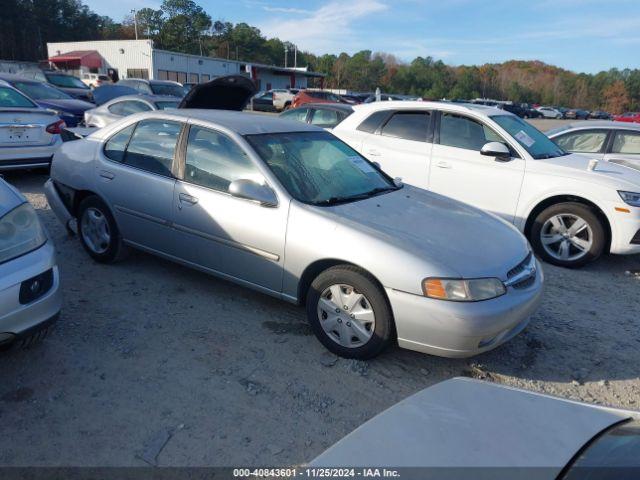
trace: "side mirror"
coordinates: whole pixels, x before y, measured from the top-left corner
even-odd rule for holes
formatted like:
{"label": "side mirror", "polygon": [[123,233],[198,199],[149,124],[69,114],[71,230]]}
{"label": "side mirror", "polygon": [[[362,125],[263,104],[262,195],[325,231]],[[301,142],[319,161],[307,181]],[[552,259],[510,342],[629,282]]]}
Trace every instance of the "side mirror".
{"label": "side mirror", "polygon": [[402,178],[398,177],[395,177],[393,181],[395,186],[399,188],[403,186],[403,183]]}
{"label": "side mirror", "polygon": [[278,203],[276,194],[269,186],[260,184],[252,180],[244,179],[239,179],[232,182],[229,186],[229,193],[233,196],[258,202],[259,203],[264,206],[271,207],[275,207]]}
{"label": "side mirror", "polygon": [[500,142],[488,142],[481,148],[480,152],[482,155],[494,157],[498,160],[505,161],[509,160],[511,157],[511,153],[506,145]]}

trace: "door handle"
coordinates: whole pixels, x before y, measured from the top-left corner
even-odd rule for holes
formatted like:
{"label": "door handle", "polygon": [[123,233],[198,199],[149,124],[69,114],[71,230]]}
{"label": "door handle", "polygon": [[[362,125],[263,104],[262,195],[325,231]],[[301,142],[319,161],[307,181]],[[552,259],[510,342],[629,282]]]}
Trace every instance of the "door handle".
{"label": "door handle", "polygon": [[198,203],[198,198],[184,193],[180,193],[179,195],[179,199],[180,203],[187,203],[191,205],[194,205]]}
{"label": "door handle", "polygon": [[110,180],[114,179],[115,175],[112,173],[108,171],[102,170],[104,171],[100,171],[100,177]]}
{"label": "door handle", "polygon": [[440,161],[435,165],[439,168],[447,169],[451,169],[452,168],[450,164],[448,162],[442,161]]}
{"label": "door handle", "polygon": [[379,151],[372,149],[367,152],[367,153],[372,156],[379,156],[381,155]]}

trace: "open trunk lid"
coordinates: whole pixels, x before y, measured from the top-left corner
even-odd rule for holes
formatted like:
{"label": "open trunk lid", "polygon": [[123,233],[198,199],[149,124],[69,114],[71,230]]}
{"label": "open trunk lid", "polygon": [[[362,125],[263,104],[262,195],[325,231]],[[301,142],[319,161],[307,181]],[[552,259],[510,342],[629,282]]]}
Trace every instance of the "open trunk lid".
{"label": "open trunk lid", "polygon": [[178,108],[207,109],[213,109],[241,111],[246,107],[250,100],[256,92],[256,87],[254,83],[250,78],[240,75],[228,75],[219,77],[211,81],[194,86],[182,100]]}

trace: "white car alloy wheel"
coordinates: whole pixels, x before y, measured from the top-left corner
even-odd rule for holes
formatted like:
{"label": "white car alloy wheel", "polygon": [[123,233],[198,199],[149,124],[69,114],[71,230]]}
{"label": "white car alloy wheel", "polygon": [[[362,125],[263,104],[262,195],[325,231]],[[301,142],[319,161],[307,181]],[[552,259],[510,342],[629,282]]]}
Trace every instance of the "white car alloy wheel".
{"label": "white car alloy wheel", "polygon": [[322,328],[328,337],[336,343],[347,348],[356,348],[365,345],[371,338],[375,330],[375,315],[371,303],[364,294],[358,292],[353,286],[345,284],[334,284],[325,289],[318,300],[317,311],[318,319]]}
{"label": "white car alloy wheel", "polygon": [[108,221],[102,212],[95,208],[91,207],[84,210],[81,222],[81,230],[83,239],[86,245],[96,254],[104,254],[109,248],[111,241],[111,236]]}
{"label": "white car alloy wheel", "polygon": [[568,213],[564,214],[558,214],[551,217],[543,224],[540,235],[541,244],[548,255],[560,261],[576,261],[588,254],[592,247],[594,239],[593,232],[589,224],[582,218],[577,215]]}

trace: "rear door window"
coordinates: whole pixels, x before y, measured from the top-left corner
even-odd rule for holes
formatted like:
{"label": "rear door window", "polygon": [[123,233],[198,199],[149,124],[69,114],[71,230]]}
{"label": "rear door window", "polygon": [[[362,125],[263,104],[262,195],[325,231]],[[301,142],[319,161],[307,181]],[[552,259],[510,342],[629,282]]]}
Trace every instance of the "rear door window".
{"label": "rear door window", "polygon": [[640,132],[618,131],[615,136],[612,148],[612,153],[627,154],[640,154]]}
{"label": "rear door window", "polygon": [[176,122],[160,120],[145,120],[139,122],[128,145],[124,159],[125,164],[153,173],[165,176],[172,176],[171,169],[177,142],[181,128],[181,124]]}
{"label": "rear door window", "polygon": [[384,110],[375,112],[365,119],[356,129],[367,133],[373,133],[377,131],[377,130],[387,117],[389,116],[390,112]]}
{"label": "rear door window", "polygon": [[106,142],[104,149],[104,153],[106,157],[114,161],[119,162],[123,162],[126,148],[132,133],[134,131],[136,124],[130,126],[125,128],[114,135]]}
{"label": "rear door window", "polygon": [[325,128],[331,128],[335,126],[339,121],[338,111],[327,109],[317,109],[313,111],[312,119],[310,123],[317,126]]}
{"label": "rear door window", "polygon": [[426,142],[430,118],[430,112],[396,112],[383,127],[381,131],[381,135],[408,140]]}
{"label": "rear door window", "polygon": [[308,114],[309,109],[305,108],[301,108],[297,109],[289,110],[281,114],[281,117],[291,120],[295,120],[301,122],[306,123],[306,119]]}

